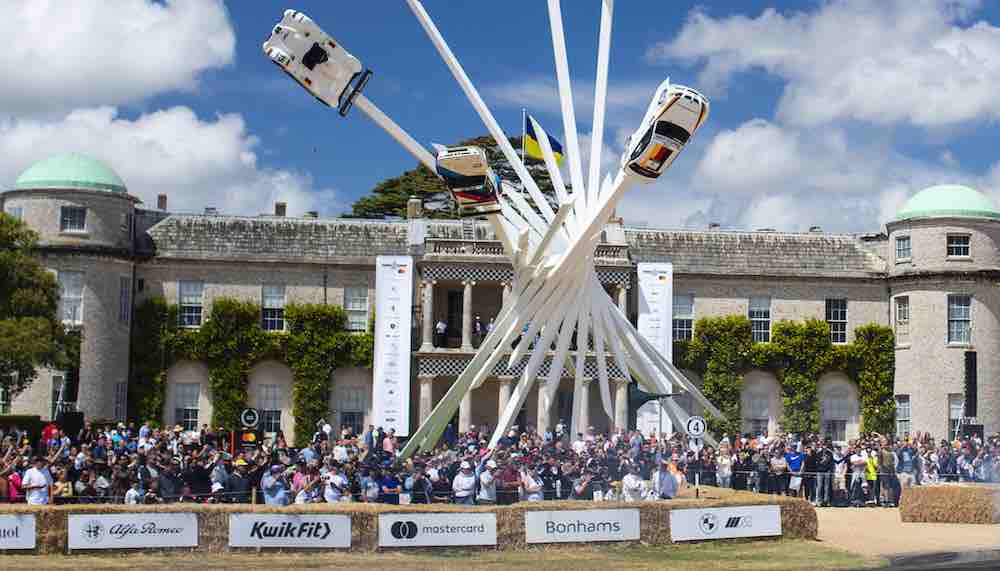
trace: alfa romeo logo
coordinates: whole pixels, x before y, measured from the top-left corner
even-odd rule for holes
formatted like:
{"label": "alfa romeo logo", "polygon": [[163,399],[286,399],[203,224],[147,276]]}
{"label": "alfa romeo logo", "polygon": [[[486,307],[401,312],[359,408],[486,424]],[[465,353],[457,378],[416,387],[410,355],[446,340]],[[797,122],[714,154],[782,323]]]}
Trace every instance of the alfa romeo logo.
{"label": "alfa romeo logo", "polygon": [[99,520],[89,520],[83,525],[81,532],[83,538],[90,543],[96,543],[100,542],[104,534],[104,526]]}
{"label": "alfa romeo logo", "polygon": [[703,533],[707,535],[712,535],[718,528],[718,519],[713,513],[704,513],[699,519],[699,526]]}
{"label": "alfa romeo logo", "polygon": [[396,539],[412,539],[416,537],[418,529],[416,523],[412,521],[396,521],[391,525],[390,530],[391,535]]}

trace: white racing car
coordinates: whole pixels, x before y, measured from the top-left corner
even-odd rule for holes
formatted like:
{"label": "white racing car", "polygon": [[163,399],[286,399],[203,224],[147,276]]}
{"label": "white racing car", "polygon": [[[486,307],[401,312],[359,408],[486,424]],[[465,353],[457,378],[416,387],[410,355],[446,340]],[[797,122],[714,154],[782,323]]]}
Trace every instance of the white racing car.
{"label": "white racing car", "polygon": [[625,172],[648,182],[657,179],[672,163],[691,137],[706,120],[709,113],[709,100],[693,89],[680,85],[671,85],[668,78],[659,87],[638,130],[627,139],[620,165]]}
{"label": "white racing car", "polygon": [[460,217],[470,217],[500,212],[499,196],[500,179],[489,166],[484,149],[475,146],[445,148],[439,151],[436,161],[436,170],[450,190],[456,204]]}
{"label": "white racing car", "polygon": [[[282,19],[273,29],[270,37],[263,45],[263,50],[268,57],[324,104],[339,108],[341,115],[346,114],[358,92],[364,87],[371,75],[370,70],[362,72],[362,64],[341,45],[321,29],[305,14],[292,10],[286,10]],[[353,81],[360,76],[359,81]]]}

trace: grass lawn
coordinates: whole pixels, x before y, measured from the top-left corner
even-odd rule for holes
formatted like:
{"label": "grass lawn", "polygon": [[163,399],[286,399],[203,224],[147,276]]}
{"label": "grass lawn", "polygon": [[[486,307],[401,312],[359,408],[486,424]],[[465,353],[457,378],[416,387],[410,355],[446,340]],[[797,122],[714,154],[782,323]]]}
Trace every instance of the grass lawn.
{"label": "grass lawn", "polygon": [[454,550],[441,552],[419,551],[401,551],[367,554],[330,552],[292,553],[239,553],[235,554],[175,553],[151,555],[0,556],[0,565],[5,569],[150,569],[168,568],[175,571],[227,568],[236,569],[289,569],[340,568],[351,571],[370,569],[401,571],[419,569],[532,570],[554,571],[560,569],[608,571],[621,568],[633,569],[764,570],[800,570],[819,571],[880,566],[882,561],[826,547],[817,542],[802,540],[767,540],[654,546],[648,545],[605,545],[537,548],[516,552]]}

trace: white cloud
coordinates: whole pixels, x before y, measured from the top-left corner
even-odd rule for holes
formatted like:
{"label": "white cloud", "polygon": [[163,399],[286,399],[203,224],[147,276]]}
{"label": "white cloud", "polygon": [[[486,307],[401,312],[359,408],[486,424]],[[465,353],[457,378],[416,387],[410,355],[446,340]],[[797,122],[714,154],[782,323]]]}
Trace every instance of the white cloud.
{"label": "white cloud", "polygon": [[288,202],[290,214],[300,214],[311,209],[332,214],[338,207],[333,189],[315,189],[310,176],[287,170],[261,167],[257,162],[258,139],[247,131],[243,118],[237,114],[220,115],[211,120],[202,120],[189,108],[180,106],[142,115],[132,120],[119,117],[115,107],[102,107],[76,110],[62,117],[8,120],[0,123],[0,180],[13,182],[20,172],[36,161],[60,152],[80,152],[106,161],[124,180],[130,193],[138,196],[148,205],[155,205],[156,194],[169,194],[171,211],[200,211],[207,206],[215,206],[225,213],[252,214],[270,212],[274,201]]}
{"label": "white cloud", "polygon": [[4,5],[5,48],[0,51],[0,67],[4,80],[0,96],[0,113],[8,116],[43,115],[55,116],[77,107],[133,103],[150,96],[173,91],[194,89],[200,72],[230,64],[234,58],[235,34],[222,0],[17,0],[8,0]]}
{"label": "white cloud", "polygon": [[717,19],[697,10],[691,13],[681,32],[671,41],[658,44],[648,52],[653,61],[678,60],[705,64],[698,84],[711,92],[721,89],[738,72],[760,68],[787,81],[778,109],[778,118],[790,124],[812,126],[843,119],[854,119],[882,125],[907,123],[922,127],[938,127],[1000,116],[1000,28],[984,21],[970,22],[981,4],[978,0],[833,0],[821,3],[815,11],[782,13],[769,8],[753,19],[739,14]]}

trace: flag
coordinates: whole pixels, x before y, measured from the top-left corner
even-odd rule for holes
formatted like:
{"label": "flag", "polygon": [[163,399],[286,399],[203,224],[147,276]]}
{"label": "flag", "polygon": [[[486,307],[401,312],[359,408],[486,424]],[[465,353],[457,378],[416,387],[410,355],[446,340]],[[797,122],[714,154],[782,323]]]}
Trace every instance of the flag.
{"label": "flag", "polygon": [[[524,114],[525,123],[523,147],[527,156],[538,159],[544,159],[543,153],[538,141],[538,138],[533,128],[530,115]],[[557,163],[561,163],[563,159],[563,148],[560,142],[550,135],[546,135]]]}

